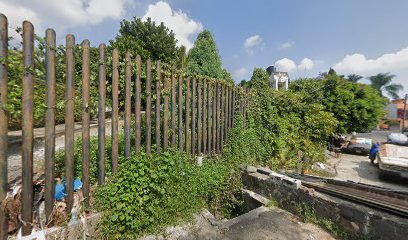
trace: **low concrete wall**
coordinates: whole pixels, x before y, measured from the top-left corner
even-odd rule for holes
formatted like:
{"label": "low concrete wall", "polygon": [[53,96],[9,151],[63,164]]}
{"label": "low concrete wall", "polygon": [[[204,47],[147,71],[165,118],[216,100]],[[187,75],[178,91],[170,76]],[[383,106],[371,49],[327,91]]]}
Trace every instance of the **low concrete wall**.
{"label": "low concrete wall", "polygon": [[376,239],[407,239],[408,233],[408,219],[383,211],[338,198],[316,192],[312,189],[301,186],[297,188],[296,184],[291,184],[276,178],[269,177],[268,175],[257,172],[248,173],[243,171],[242,177],[244,186],[248,189],[265,197],[275,199],[281,208],[285,209],[297,215],[297,207],[301,203],[314,207],[315,215],[320,219],[328,219],[353,233],[360,235],[367,235],[372,236]]}

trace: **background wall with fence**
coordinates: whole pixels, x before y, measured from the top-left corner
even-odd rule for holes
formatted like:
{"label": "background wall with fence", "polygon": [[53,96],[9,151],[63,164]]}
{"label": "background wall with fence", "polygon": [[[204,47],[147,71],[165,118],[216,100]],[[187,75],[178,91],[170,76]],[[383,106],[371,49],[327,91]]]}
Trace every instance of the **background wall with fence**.
{"label": "background wall with fence", "polygon": [[[111,78],[107,79],[107,47],[100,43],[98,65],[98,162],[98,185],[104,184],[106,173],[105,167],[106,153],[105,149],[106,133],[105,129],[107,98],[112,100],[111,165],[112,173],[117,172],[119,155],[129,157],[132,151],[138,152],[145,151],[147,155],[172,148],[184,151],[192,156],[214,157],[221,152],[228,139],[227,130],[234,126],[234,116],[240,113],[245,120],[249,89],[238,87],[221,80],[186,74],[179,70],[172,69],[159,61],[155,63],[149,59],[143,60],[134,52],[121,53],[115,48],[112,52],[112,68]],[[90,188],[90,154],[96,154],[90,152],[90,122],[91,118],[90,77],[91,73],[90,44],[88,40],[82,41],[82,56],[76,56],[74,52],[76,38],[72,35],[67,35],[65,42],[65,184],[67,209],[69,213],[73,205],[74,157],[74,116],[75,96],[82,96],[82,190],[86,205],[89,204]],[[35,72],[33,56],[34,46],[34,26],[26,20],[22,26],[23,57],[24,73],[22,77],[23,91],[22,100],[22,195],[21,217],[23,236],[31,233],[33,217],[33,106]],[[45,180],[44,200],[47,222],[54,208],[55,180],[55,133],[56,71],[56,32],[49,28],[46,32],[45,62],[46,76],[45,152],[44,162]],[[0,201],[3,203],[9,190],[7,172],[7,155],[8,115],[7,110],[8,88],[8,72],[7,61],[9,44],[8,25],[6,16],[0,14]],[[75,60],[80,57],[82,62],[82,92],[75,91]],[[7,239],[7,211],[1,206],[0,211],[0,239]],[[120,90],[119,83],[121,68],[124,68],[125,85]],[[119,134],[122,130],[125,138],[124,149],[119,149]],[[119,129],[119,117],[122,113],[124,122],[123,129]],[[107,96],[107,81],[111,90],[111,96]],[[124,59],[124,65],[119,63],[120,58]]]}

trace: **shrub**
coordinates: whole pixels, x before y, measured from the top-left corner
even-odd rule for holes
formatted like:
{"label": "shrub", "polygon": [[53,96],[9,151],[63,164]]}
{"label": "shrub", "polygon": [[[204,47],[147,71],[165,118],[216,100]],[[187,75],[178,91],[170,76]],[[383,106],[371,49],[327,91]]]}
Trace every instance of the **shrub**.
{"label": "shrub", "polygon": [[104,212],[101,231],[102,236],[111,239],[132,239],[145,233],[154,231],[165,225],[177,223],[190,218],[192,214],[205,207],[209,207],[213,212],[220,216],[224,216],[232,211],[237,201],[234,196],[240,191],[239,175],[231,169],[232,165],[227,161],[205,161],[202,167],[197,166],[185,155],[174,150],[170,150],[159,154],[154,154],[149,157],[145,153],[133,154],[128,159],[120,158],[120,166],[117,174],[111,176],[106,185],[98,188],[95,194],[95,205],[98,210]]}

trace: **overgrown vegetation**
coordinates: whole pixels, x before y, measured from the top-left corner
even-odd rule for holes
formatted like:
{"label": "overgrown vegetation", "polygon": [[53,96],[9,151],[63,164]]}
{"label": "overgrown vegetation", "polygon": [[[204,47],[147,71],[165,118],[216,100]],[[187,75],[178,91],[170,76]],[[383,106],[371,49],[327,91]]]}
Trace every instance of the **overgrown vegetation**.
{"label": "overgrown vegetation", "polygon": [[277,91],[270,88],[269,85],[268,75],[264,69],[255,69],[250,82],[251,90],[251,95],[249,99],[248,114],[246,123],[247,131],[253,133],[254,137],[257,141],[253,141],[252,147],[259,148],[256,152],[254,159],[262,165],[266,165],[274,169],[294,169],[300,159],[309,161],[304,163],[309,165],[316,161],[324,161],[324,147],[327,139],[336,129],[338,122],[332,113],[325,111],[324,106],[318,103],[309,103],[304,99],[302,95],[291,91]]}
{"label": "overgrown vegetation", "polygon": [[[191,219],[192,215],[204,208],[209,209],[217,218],[230,217],[235,211],[239,211],[241,182],[238,167],[241,160],[236,154],[234,147],[226,147],[224,155],[230,157],[221,157],[217,160],[207,159],[200,167],[196,165],[194,160],[182,153],[171,149],[165,152],[148,157],[143,151],[135,155],[134,151],[128,159],[121,156],[119,160],[119,169],[116,175],[111,175],[110,168],[110,141],[106,141],[106,163],[108,180],[106,185],[97,188],[93,196],[94,208],[99,211],[103,212],[103,218],[98,233],[100,238],[109,239],[133,239],[144,234],[160,231],[166,226],[180,223]],[[78,138],[75,144],[75,176],[81,177],[81,142]],[[97,154],[91,154],[90,175],[91,183],[96,183],[97,177]],[[60,151],[57,155],[57,176],[64,177],[64,153]],[[91,152],[97,153],[97,138],[91,138]],[[123,149],[125,139],[120,135],[119,140],[119,149]],[[249,142],[242,145],[248,151],[250,147]],[[237,128],[232,132],[240,132]]]}

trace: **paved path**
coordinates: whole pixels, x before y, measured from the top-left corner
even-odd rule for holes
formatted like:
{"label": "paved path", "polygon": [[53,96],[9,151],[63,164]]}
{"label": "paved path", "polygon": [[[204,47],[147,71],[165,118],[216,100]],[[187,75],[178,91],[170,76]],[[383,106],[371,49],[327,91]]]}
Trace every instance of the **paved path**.
{"label": "paved path", "polygon": [[[337,175],[334,179],[343,180],[350,180],[355,182],[379,186],[397,190],[401,190],[408,191],[408,179],[395,178],[391,178],[387,181],[379,179],[379,171],[377,167],[371,164],[367,156],[363,156],[347,154],[341,154],[340,158],[337,159],[332,157],[328,160],[328,163],[333,166],[334,165],[337,171]],[[357,134],[358,137],[362,137],[371,138],[375,142],[387,142],[387,137],[392,131],[374,131],[370,133],[361,133]]]}
{"label": "paved path", "polygon": [[[21,183],[21,131],[13,131],[9,133],[8,156],[8,176],[9,184],[13,185]],[[33,153],[34,157],[33,161],[34,175],[34,179],[40,179],[44,172],[44,140],[45,132],[44,128],[38,128],[34,130],[34,151]],[[65,125],[61,124],[56,126],[56,133],[55,146],[56,152],[64,149],[65,143],[65,134],[64,136]],[[94,120],[91,124],[90,132],[91,136],[98,136],[98,124]],[[82,129],[81,124],[75,122],[75,139],[80,138],[82,133]],[[111,120],[107,118],[106,123],[106,136],[111,136]],[[119,128],[121,128],[123,124],[123,120],[119,120]]]}
{"label": "paved path", "polygon": [[337,172],[337,176],[333,179],[343,180],[345,181],[350,180],[355,182],[378,186],[398,190],[403,190],[408,191],[408,179],[394,178],[387,180],[387,181],[379,179],[379,171],[377,167],[371,164],[367,156],[362,156],[346,154],[341,154],[341,157],[338,159],[332,158],[327,162],[335,166]]}

